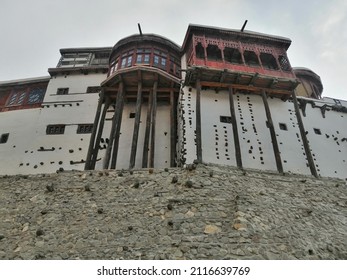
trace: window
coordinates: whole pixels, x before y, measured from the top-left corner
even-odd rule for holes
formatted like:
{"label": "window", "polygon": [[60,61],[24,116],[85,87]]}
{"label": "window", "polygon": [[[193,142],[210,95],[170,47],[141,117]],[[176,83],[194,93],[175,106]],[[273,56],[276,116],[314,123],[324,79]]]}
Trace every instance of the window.
{"label": "window", "polygon": [[278,58],[280,66],[283,71],[290,71],[291,69],[289,62],[286,56],[282,55],[281,54]]}
{"label": "window", "polygon": [[130,51],[123,53],[121,61],[121,67],[119,68],[123,68],[132,66],[132,62],[133,50],[130,50]]}
{"label": "window", "polygon": [[226,62],[234,63],[239,64],[243,64],[241,54],[239,50],[234,48],[225,47],[224,52],[224,57]]}
{"label": "window", "polygon": [[231,123],[232,121],[231,116],[220,116],[220,122],[225,123]]}
{"label": "window", "polygon": [[93,125],[94,124],[79,124],[77,130],[77,134],[85,134],[92,133]]}
{"label": "window", "polygon": [[6,134],[1,134],[0,139],[0,144],[3,144],[7,142],[9,137],[9,133],[4,133]]}
{"label": "window", "polygon": [[315,134],[320,135],[321,135],[321,130],[317,128],[313,128],[313,129],[315,133]]}
{"label": "window", "polygon": [[51,135],[60,134],[64,134],[65,129],[65,125],[48,125],[46,130],[46,134]]}
{"label": "window", "polygon": [[90,59],[90,54],[88,53],[66,53],[64,54],[63,54],[59,64],[58,63],[58,67],[82,67],[88,65],[89,65]]}
{"label": "window", "polygon": [[245,63],[249,66],[259,66],[259,63],[258,58],[254,51],[250,51],[246,50],[245,52],[244,50],[244,55]]}
{"label": "window", "polygon": [[129,118],[135,118],[135,112],[134,114],[133,112],[129,114]]}
{"label": "window", "polygon": [[200,59],[204,59],[205,57],[204,53],[204,49],[201,43],[200,42],[196,45],[195,49],[196,55],[196,57]]}
{"label": "window", "polygon": [[221,50],[217,47],[219,46],[213,45],[208,45],[207,50],[207,58],[210,60],[218,61],[222,61],[222,55]]}
{"label": "window", "polygon": [[35,88],[31,90],[29,94],[28,101],[27,103],[30,104],[34,104],[42,102],[45,93],[45,89],[41,88]]}
{"label": "window", "polygon": [[21,89],[22,90],[17,90],[14,92],[13,92],[8,101],[7,106],[13,106],[22,105],[24,102],[26,98],[27,94],[25,90]]}
{"label": "window", "polygon": [[261,52],[260,57],[263,67],[272,70],[277,70],[279,69],[275,58],[272,54],[264,53],[262,53]]}
{"label": "window", "polygon": [[99,86],[89,86],[91,87],[87,87],[87,93],[99,93],[101,91],[101,87]]}
{"label": "window", "polygon": [[283,130],[287,131],[288,129],[287,130],[287,125],[284,123],[279,123],[279,127],[282,131]]}
{"label": "window", "polygon": [[110,66],[109,75],[110,75],[115,72],[118,68],[118,64],[119,58],[118,56],[116,59],[112,61]]}
{"label": "window", "polygon": [[99,53],[95,53],[92,61],[92,65],[107,65],[108,63],[109,54],[108,52],[106,53],[101,52]]}
{"label": "window", "polygon": [[67,95],[69,91],[69,88],[58,88],[57,91],[57,95]]}

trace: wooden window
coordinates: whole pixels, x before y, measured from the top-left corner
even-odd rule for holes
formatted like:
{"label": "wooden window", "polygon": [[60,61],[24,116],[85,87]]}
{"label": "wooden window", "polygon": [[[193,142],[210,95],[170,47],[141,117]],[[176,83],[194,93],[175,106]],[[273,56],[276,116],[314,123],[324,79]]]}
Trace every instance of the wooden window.
{"label": "wooden window", "polygon": [[282,55],[281,54],[278,58],[280,65],[281,69],[284,71],[290,71],[291,69],[289,62],[286,56]]}
{"label": "wooden window", "polygon": [[101,91],[101,87],[99,86],[90,86],[88,87],[87,88],[87,93],[99,93]]}
{"label": "wooden window", "polygon": [[217,47],[219,46],[213,45],[208,45],[207,50],[207,56],[208,60],[217,61],[222,61],[222,55],[221,50]]}
{"label": "wooden window", "polygon": [[27,104],[34,104],[42,102],[43,98],[44,98],[45,90],[44,88],[34,88],[30,91]]}
{"label": "wooden window", "polygon": [[224,57],[226,62],[234,63],[239,64],[243,64],[243,63],[240,51],[237,49],[233,48],[225,47],[224,52]]}
{"label": "wooden window", "polygon": [[4,133],[6,134],[1,134],[0,139],[0,144],[3,144],[7,142],[9,137],[9,133]]}
{"label": "wooden window", "polygon": [[272,70],[278,70],[279,68],[277,64],[277,62],[275,58],[272,54],[265,53],[261,53],[260,56],[261,61],[264,68]]}
{"label": "wooden window", "polygon": [[225,123],[231,123],[232,121],[231,116],[220,116],[220,122]]}
{"label": "wooden window", "polygon": [[65,125],[60,125],[60,124],[58,125],[48,125],[46,129],[46,134],[51,135],[64,134],[65,130]]}
{"label": "wooden window", "polygon": [[121,63],[120,68],[124,68],[132,66],[132,62],[133,52],[135,51],[131,50],[130,51],[123,53],[121,60]]}
{"label": "wooden window", "polygon": [[205,59],[204,49],[201,43],[199,43],[201,42],[197,43],[196,48],[195,46],[196,57],[200,59]]}
{"label": "wooden window", "polygon": [[57,91],[57,95],[67,95],[69,91],[69,88],[58,88]]}
{"label": "wooden window", "polygon": [[14,91],[8,100],[7,106],[14,106],[23,105],[25,101],[27,94],[27,92],[23,89],[19,90]]}
{"label": "wooden window", "polygon": [[244,50],[244,55],[245,63],[250,66],[259,66],[259,61],[257,56],[254,51],[250,51],[246,50],[245,52]]}
{"label": "wooden window", "polygon": [[77,130],[77,134],[87,134],[92,133],[93,125],[94,124],[79,124]]}

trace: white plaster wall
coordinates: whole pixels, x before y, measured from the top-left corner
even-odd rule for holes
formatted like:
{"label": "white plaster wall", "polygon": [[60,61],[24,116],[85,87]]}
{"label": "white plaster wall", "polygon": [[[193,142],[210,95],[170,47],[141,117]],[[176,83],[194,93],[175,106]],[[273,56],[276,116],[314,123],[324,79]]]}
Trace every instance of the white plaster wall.
{"label": "white plaster wall", "polygon": [[180,98],[179,104],[182,116],[182,118],[180,121],[180,130],[181,148],[183,154],[183,158],[186,160],[185,163],[188,164],[192,163],[197,158],[196,149],[196,138],[195,134],[196,126],[196,114],[195,110],[196,106],[196,89],[191,87],[184,87],[182,90],[183,94]]}
{"label": "white plaster wall", "polygon": [[[28,109],[9,112],[4,112],[0,114],[1,131],[6,129],[6,133],[10,133],[9,141],[5,144],[0,145],[1,158],[6,158],[6,161],[1,162],[0,174],[21,174],[50,173],[55,171],[60,168],[67,170],[75,169],[80,170],[84,170],[84,163],[71,163],[71,161],[75,162],[85,160],[89,144],[90,134],[76,134],[77,130],[78,124],[93,124],[98,100],[98,93],[87,94],[85,93],[88,86],[98,86],[105,77],[105,74],[93,74],[85,75],[81,74],[77,75],[59,76],[50,80],[41,109]],[[46,127],[51,124],[62,124],[66,125],[64,135],[46,135]],[[80,94],[56,95],[56,89],[62,87],[66,87],[70,88],[69,93],[82,93]],[[41,147],[48,150],[41,152]]]}
{"label": "white plaster wall", "polygon": [[[302,116],[303,121],[309,143],[318,174],[325,177],[335,177],[347,179],[347,114],[330,110],[325,112],[325,118],[323,118],[321,111],[318,107],[312,108],[311,104],[307,104],[306,109],[306,117]],[[319,135],[314,132],[314,128],[321,130],[321,135]]]}
{"label": "white plaster wall", "polygon": [[202,155],[203,162],[212,163],[231,165],[236,166],[234,139],[231,123],[222,123],[220,120],[220,116],[231,116],[228,91],[220,91],[217,93],[213,90],[201,90],[201,115],[202,137],[202,149],[203,157]]}
{"label": "white plaster wall", "polygon": [[36,139],[37,121],[39,117],[41,109],[27,109],[25,110],[21,110],[5,112],[0,113],[0,134],[9,133],[9,137],[7,143],[0,144],[0,175],[27,174],[31,173],[34,171],[32,166],[20,165],[25,162],[27,157],[33,152],[32,149]]}
{"label": "white plaster wall", "polygon": [[[270,109],[279,148],[284,172],[288,172],[304,174],[311,174],[306,158],[306,156],[299,129],[293,103],[289,101],[285,102],[278,98],[267,98]],[[281,123],[285,124],[288,130],[281,130],[279,124]]]}
{"label": "white plaster wall", "polygon": [[277,169],[271,139],[270,132],[266,124],[266,117],[264,105],[260,95],[238,93],[234,95],[235,113],[238,125],[238,132],[239,136],[243,167],[248,168],[253,168],[265,170],[271,170],[276,171]]}
{"label": "white plaster wall", "polygon": [[[99,73],[95,74],[90,74],[86,75],[82,74],[72,74],[64,76],[60,76],[52,77],[48,85],[46,94],[43,102],[48,102],[66,100],[76,100],[77,97],[73,94],[86,93],[87,87],[92,86],[100,86],[101,82],[105,80],[107,76],[106,74]],[[58,88],[69,88],[69,95],[56,95]]]}
{"label": "white plaster wall", "polygon": [[170,167],[170,134],[171,136],[170,129],[170,106],[166,103],[158,103],[157,106],[156,124],[155,139],[155,156],[154,167],[161,168]]}

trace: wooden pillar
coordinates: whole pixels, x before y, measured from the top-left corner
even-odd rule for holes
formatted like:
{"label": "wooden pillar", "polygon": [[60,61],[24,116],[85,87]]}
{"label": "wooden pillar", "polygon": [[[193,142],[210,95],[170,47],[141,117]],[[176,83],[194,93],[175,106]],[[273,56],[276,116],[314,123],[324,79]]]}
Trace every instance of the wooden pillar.
{"label": "wooden pillar", "polygon": [[148,154],[149,146],[150,128],[152,111],[152,107],[153,91],[150,91],[148,101],[147,115],[146,124],[145,135],[144,140],[143,153],[142,164],[142,168],[147,168],[148,166]]}
{"label": "wooden pillar", "polygon": [[235,108],[233,94],[233,90],[232,86],[229,86],[229,101],[231,117],[232,125],[234,140],[235,154],[237,166],[238,168],[242,168],[242,159],[240,145],[238,131],[236,117],[235,112]]}
{"label": "wooden pillar", "polygon": [[105,105],[102,112],[101,118],[97,135],[94,148],[92,152],[92,159],[90,165],[90,169],[95,169],[95,165],[97,160],[97,157],[99,149],[100,142],[103,131],[106,114],[110,104],[110,98],[106,96],[106,100]]}
{"label": "wooden pillar", "polygon": [[176,149],[177,130],[176,125],[176,110],[175,95],[174,91],[170,91],[170,167],[175,167]]}
{"label": "wooden pillar", "polygon": [[155,80],[153,87],[152,106],[151,128],[151,133],[150,152],[149,163],[149,167],[153,168],[154,167],[155,149],[155,134],[156,122],[157,102],[157,86],[158,82],[156,81]]}
{"label": "wooden pillar", "polygon": [[94,120],[94,123],[88,149],[85,166],[84,170],[90,170],[90,166],[93,148],[94,148],[95,140],[95,138],[97,131],[100,117],[102,105],[104,100],[104,91],[103,88],[100,94],[97,109]]}
{"label": "wooden pillar", "polygon": [[140,123],[141,113],[142,93],[142,82],[138,80],[137,98],[136,105],[136,109],[133,134],[132,142],[130,159],[130,163],[129,167],[130,169],[134,168],[135,164],[137,147],[138,140],[138,136]]}
{"label": "wooden pillar", "polygon": [[266,90],[262,90],[262,97],[265,109],[267,120],[268,127],[270,131],[271,141],[272,141],[273,149],[275,157],[276,164],[278,172],[283,173],[283,168],[280,153],[276,136],[276,133],[274,128],[271,114],[267,99],[267,95],[265,91]]}
{"label": "wooden pillar", "polygon": [[310,169],[312,175],[316,177],[318,177],[313,158],[311,152],[309,144],[306,136],[306,132],[304,126],[301,116],[299,107],[297,99],[294,91],[292,91],[292,95],[293,101],[294,106],[297,119],[299,128],[305,151],[307,159]]}
{"label": "wooden pillar", "polygon": [[116,102],[116,106],[114,114],[112,121],[111,131],[110,132],[109,143],[107,147],[104,162],[103,167],[104,169],[108,169],[112,151],[115,134],[116,126],[117,111],[117,107],[119,106],[120,95],[122,95],[123,89],[123,84],[124,83],[120,82],[118,90]]}
{"label": "wooden pillar", "polygon": [[118,92],[116,104],[116,114],[115,121],[116,127],[114,136],[114,140],[112,156],[111,163],[111,169],[115,169],[117,160],[118,150],[119,145],[120,131],[122,119],[124,103],[124,89],[123,84],[120,92]]}
{"label": "wooden pillar", "polygon": [[197,160],[200,164],[202,161],[202,142],[201,123],[201,88],[200,79],[197,79],[196,86],[196,132],[196,140],[197,156]]}

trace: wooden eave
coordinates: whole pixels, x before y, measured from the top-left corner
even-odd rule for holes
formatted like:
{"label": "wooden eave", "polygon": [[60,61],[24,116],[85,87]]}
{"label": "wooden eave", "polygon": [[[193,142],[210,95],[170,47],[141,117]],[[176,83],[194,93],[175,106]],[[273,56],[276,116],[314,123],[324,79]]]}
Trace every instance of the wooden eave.
{"label": "wooden eave", "polygon": [[172,92],[178,93],[181,85],[181,81],[178,77],[173,76],[162,70],[157,68],[139,65],[118,70],[111,76],[101,83],[105,96],[109,96],[114,101],[118,93],[118,84],[122,81],[124,85],[125,97],[125,101],[136,101],[138,83],[141,82],[142,86],[142,91],[144,100],[147,100],[152,89],[155,81],[157,81],[157,93],[158,101],[163,100],[169,101],[171,91]]}
{"label": "wooden eave", "polygon": [[199,79],[202,87],[209,87],[217,89],[223,88],[227,88],[231,86],[236,89],[262,93],[261,92],[262,90],[275,95],[290,95],[292,91],[297,87],[298,83],[297,79],[286,78],[282,78],[271,76],[262,75],[258,73],[254,73],[234,71],[227,69],[222,70],[204,67],[194,67],[189,67],[186,72],[186,77],[184,83],[185,86],[190,86],[195,87],[197,79]]}
{"label": "wooden eave", "polygon": [[107,73],[109,68],[108,65],[99,65],[95,66],[77,67],[65,67],[49,68],[48,71],[51,76],[53,76],[59,74],[64,74],[62,75],[73,73],[89,74],[90,73]]}

